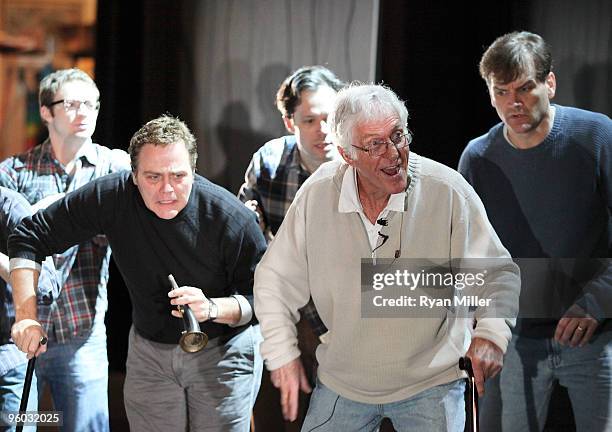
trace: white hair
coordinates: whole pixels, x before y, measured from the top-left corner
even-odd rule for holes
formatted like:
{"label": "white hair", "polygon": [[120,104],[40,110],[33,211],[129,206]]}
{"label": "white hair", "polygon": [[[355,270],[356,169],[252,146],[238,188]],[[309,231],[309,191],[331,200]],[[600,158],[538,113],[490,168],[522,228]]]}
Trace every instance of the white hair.
{"label": "white hair", "polygon": [[334,106],[328,120],[335,143],[339,145],[350,155],[354,155],[354,150],[351,145],[354,141],[354,131],[357,125],[362,123],[383,120],[391,116],[397,116],[405,132],[407,132],[408,111],[405,105],[391,89],[383,85],[367,84],[355,82],[338,92]]}

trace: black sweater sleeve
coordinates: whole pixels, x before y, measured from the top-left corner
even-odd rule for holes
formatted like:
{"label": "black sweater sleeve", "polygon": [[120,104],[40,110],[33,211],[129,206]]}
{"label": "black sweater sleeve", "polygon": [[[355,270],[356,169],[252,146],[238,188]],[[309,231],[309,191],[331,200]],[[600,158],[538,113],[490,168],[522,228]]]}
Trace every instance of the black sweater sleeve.
{"label": "black sweater sleeve", "polygon": [[253,292],[254,272],[257,265],[266,249],[266,243],[260,229],[252,212],[248,211],[243,218],[243,222],[231,236],[225,236],[223,241],[222,250],[226,267],[226,276],[229,283],[229,288],[233,294],[239,294],[244,296],[249,302],[253,309]]}
{"label": "black sweater sleeve", "polygon": [[102,233],[108,225],[113,223],[113,217],[118,201],[114,198],[122,187],[123,183],[122,178],[128,174],[122,172],[98,179],[87,184],[71,193],[30,217],[24,218],[9,237],[8,244],[8,250],[10,258],[23,258],[32,260],[40,263],[47,256],[64,251],[70,247]]}

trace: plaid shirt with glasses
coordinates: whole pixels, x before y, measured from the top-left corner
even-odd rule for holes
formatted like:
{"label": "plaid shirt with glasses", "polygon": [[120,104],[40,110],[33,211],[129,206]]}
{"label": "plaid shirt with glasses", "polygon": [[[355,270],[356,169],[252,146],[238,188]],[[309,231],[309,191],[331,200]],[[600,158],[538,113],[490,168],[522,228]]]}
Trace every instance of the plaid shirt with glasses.
{"label": "plaid shirt with glasses", "polygon": [[[301,166],[295,135],[290,135],[269,141],[255,153],[245,175],[245,183],[241,186],[238,196],[241,201],[257,200],[263,215],[265,228],[264,233],[268,239],[276,234],[299,188],[311,174]],[[311,299],[308,304],[300,310],[303,318],[307,320],[315,334],[319,336],[327,332],[327,329],[321,320]]]}
{"label": "plaid shirt with glasses", "polygon": [[[100,314],[98,319],[103,319],[107,307],[106,288],[111,250],[104,236],[100,236],[70,248],[63,253],[54,255],[53,259],[62,285],[62,289],[58,299],[48,306],[38,305],[38,318],[52,341],[63,343],[75,337],[87,336],[91,330],[96,314]],[[113,172],[130,169],[129,157],[124,150],[111,149],[89,142],[80,149],[76,157],[76,166],[72,174],[66,172],[60,162],[55,159],[49,139],[41,144],[22,154],[11,157],[0,163],[0,185],[21,193],[31,205],[51,195],[73,191],[94,179]]]}

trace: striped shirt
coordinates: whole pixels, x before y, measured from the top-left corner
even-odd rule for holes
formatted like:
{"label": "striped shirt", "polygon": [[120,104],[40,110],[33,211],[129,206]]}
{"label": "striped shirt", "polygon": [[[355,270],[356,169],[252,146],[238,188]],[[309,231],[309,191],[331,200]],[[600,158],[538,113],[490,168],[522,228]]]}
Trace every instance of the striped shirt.
{"label": "striped shirt", "polygon": [[[50,305],[38,307],[38,318],[48,334],[50,340],[63,343],[75,337],[85,336],[89,334],[96,316],[103,320],[107,307],[106,288],[111,251],[104,237],[99,236],[70,248],[63,253],[54,255],[53,259],[62,285],[62,289],[58,299]],[[22,154],[8,158],[0,164],[0,185],[19,191],[31,205],[50,195],[70,192],[94,179],[116,171],[130,169],[129,157],[126,152],[117,149],[113,150],[90,142],[84,144],[75,157],[76,162],[73,174],[67,173],[61,163],[55,159],[50,141],[48,139],[41,144]]]}
{"label": "striped shirt", "polygon": [[[269,141],[254,154],[245,175],[245,183],[241,186],[238,196],[241,201],[257,200],[264,219],[264,234],[267,239],[272,238],[278,230],[298,190],[311,174],[302,167],[295,136],[290,135]],[[311,326],[315,334],[319,336],[325,333],[327,329],[321,320],[311,299],[308,304],[300,310],[302,316]]]}

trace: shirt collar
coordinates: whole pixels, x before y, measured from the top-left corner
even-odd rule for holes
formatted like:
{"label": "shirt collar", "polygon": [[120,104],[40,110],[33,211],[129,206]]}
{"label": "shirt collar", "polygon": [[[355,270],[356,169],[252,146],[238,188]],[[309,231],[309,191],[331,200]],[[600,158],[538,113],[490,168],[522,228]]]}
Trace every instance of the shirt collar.
{"label": "shirt collar", "polygon": [[[84,157],[87,162],[95,166],[98,162],[98,154],[94,145],[92,141],[88,140],[79,150],[75,156],[75,159],[79,159]],[[52,146],[49,137],[43,143],[43,150],[48,156],[52,160],[54,159]]]}
{"label": "shirt collar", "polygon": [[301,165],[300,154],[298,150],[298,148],[297,143],[294,143],[293,147],[290,154],[289,167],[293,169],[297,169],[299,170],[303,169]]}
{"label": "shirt collar", "polygon": [[[358,196],[357,179],[357,171],[350,165],[343,176],[339,199],[338,210],[340,213],[363,212],[362,206]],[[399,193],[391,195],[386,207],[380,214],[384,214],[389,211],[393,211],[400,212],[404,211],[404,203],[406,192],[404,191]]]}
{"label": "shirt collar", "polygon": [[93,165],[97,165],[98,161],[98,155],[94,145],[92,141],[88,140],[79,150],[75,156],[75,159],[79,159],[84,157],[89,163]]}

